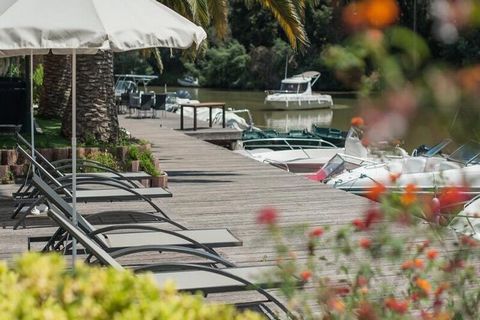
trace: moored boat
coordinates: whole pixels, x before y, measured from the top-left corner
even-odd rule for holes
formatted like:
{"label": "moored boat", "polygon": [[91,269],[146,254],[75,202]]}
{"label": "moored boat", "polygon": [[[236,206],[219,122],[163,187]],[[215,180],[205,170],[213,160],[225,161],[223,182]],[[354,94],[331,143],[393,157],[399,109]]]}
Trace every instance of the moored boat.
{"label": "moored boat", "polygon": [[313,93],[312,88],[319,78],[321,73],[314,71],[310,71],[288,78],[282,80],[280,90],[274,91],[267,91],[267,96],[264,103],[274,109],[289,110],[315,109],[324,108],[331,108],[333,104],[332,96]]}
{"label": "moored boat", "polygon": [[199,82],[198,78],[195,78],[191,76],[185,76],[185,77],[177,79],[177,83],[181,86],[186,87],[199,87]]}

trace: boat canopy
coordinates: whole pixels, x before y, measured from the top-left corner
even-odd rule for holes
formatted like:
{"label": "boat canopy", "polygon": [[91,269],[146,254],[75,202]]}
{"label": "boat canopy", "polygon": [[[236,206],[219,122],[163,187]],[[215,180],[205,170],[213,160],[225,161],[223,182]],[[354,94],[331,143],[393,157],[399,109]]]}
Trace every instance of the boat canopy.
{"label": "boat canopy", "polygon": [[117,77],[118,80],[132,80],[138,83],[140,82],[147,83],[153,80],[158,78],[158,76],[152,75],[146,75],[126,74],[116,74],[115,77]]}

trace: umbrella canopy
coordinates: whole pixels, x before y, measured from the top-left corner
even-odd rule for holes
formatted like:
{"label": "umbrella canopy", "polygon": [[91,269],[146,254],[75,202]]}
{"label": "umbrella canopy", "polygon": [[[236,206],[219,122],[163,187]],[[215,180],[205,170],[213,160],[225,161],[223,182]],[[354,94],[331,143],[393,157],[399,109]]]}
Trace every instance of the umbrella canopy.
{"label": "umbrella canopy", "polygon": [[92,54],[100,50],[110,50],[116,52],[155,47],[163,47],[185,49],[196,43],[197,47],[207,36],[204,30],[179,14],[154,0],[0,0],[0,56],[10,56],[32,54],[45,54],[49,52],[56,54],[71,54],[74,48],[77,54]]}

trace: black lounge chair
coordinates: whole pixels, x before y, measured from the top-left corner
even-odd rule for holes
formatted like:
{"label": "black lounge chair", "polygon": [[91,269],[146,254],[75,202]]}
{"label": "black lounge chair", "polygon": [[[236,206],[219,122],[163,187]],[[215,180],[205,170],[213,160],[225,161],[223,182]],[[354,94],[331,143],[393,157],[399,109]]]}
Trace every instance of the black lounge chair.
{"label": "black lounge chair", "polygon": [[[78,171],[86,169],[92,169],[102,171],[100,172],[93,172],[86,175],[82,172],[77,173],[78,178],[87,177],[92,180],[97,177],[101,179],[103,178],[113,181],[119,180],[126,183],[122,184],[128,186],[135,188],[139,186],[135,181],[150,179],[151,175],[143,171],[135,172],[119,172],[98,162],[86,159],[77,159],[77,167]],[[67,170],[70,172],[72,168],[71,159],[66,159],[50,162],[40,153],[34,149],[35,159],[38,162],[49,172],[58,179],[71,177],[71,173],[65,173],[62,171]],[[29,192],[31,185],[30,177],[32,173],[32,165],[30,165],[29,172],[27,173],[27,177],[17,191],[13,194],[14,198],[21,196]],[[27,151],[32,149],[31,144],[19,134],[16,136],[18,144],[26,146],[27,150],[21,148],[17,149],[22,156],[26,158],[31,156],[31,153],[27,153]]]}
{"label": "black lounge chair", "polygon": [[[111,225],[102,227],[97,229],[84,218],[81,214],[77,212],[78,222],[78,227],[86,234],[97,242],[105,251],[112,251],[139,246],[160,245],[193,247],[202,249],[213,254],[217,254],[212,248],[236,246],[241,246],[242,242],[238,239],[227,229],[188,230],[184,227],[170,220],[162,220],[168,222],[177,228],[182,229],[174,231],[159,227],[159,224],[133,224]],[[53,206],[65,216],[70,219],[73,213],[73,208],[66,201],[38,176],[34,174],[33,181],[34,185],[44,196],[51,208]],[[31,242],[44,241],[48,241],[43,250],[45,251],[56,250],[63,248],[69,249],[68,239],[63,230],[59,229],[52,237],[29,238],[29,248]]]}
{"label": "black lounge chair", "polygon": [[111,267],[118,270],[124,270],[123,266],[115,259],[134,253],[146,251],[166,251],[183,253],[210,260],[224,268],[218,268],[202,264],[186,263],[161,263],[133,268],[134,272],[152,272],[155,279],[161,286],[167,280],[173,280],[177,285],[177,289],[181,291],[195,292],[200,291],[205,295],[213,293],[222,293],[249,290],[254,290],[263,296],[266,300],[251,303],[256,307],[260,306],[263,312],[273,318],[277,316],[264,304],[269,302],[274,304],[289,316],[292,316],[288,309],[276,298],[264,289],[280,286],[280,280],[272,281],[262,281],[257,277],[262,274],[273,275],[281,271],[278,267],[270,266],[237,267],[232,263],[216,255],[206,252],[187,248],[171,246],[147,246],[143,248],[138,247],[119,250],[115,252],[108,253],[67,219],[53,209],[48,212],[48,216],[70,235],[78,241],[92,257],[96,259],[95,263]]}
{"label": "black lounge chair", "polygon": [[[135,201],[142,200],[148,203],[154,209],[156,213],[159,213],[168,219],[168,217],[151,199],[158,198],[172,197],[171,193],[162,188],[132,188],[122,185],[120,181],[112,181],[106,178],[97,178],[93,179],[81,179],[76,183],[80,186],[87,185],[98,185],[111,187],[111,189],[101,189],[77,190],[76,195],[77,202],[102,202],[125,201]],[[67,202],[72,200],[72,195],[68,188],[72,186],[71,179],[64,178],[58,179],[54,177],[19,146],[17,148],[34,166],[42,176],[42,178],[54,186],[55,191],[60,192]],[[39,195],[38,190],[34,189],[21,197],[14,198],[17,205],[11,218],[14,218],[21,213],[21,218],[14,228],[16,228],[21,225],[26,217],[36,205],[40,204],[42,199]]]}

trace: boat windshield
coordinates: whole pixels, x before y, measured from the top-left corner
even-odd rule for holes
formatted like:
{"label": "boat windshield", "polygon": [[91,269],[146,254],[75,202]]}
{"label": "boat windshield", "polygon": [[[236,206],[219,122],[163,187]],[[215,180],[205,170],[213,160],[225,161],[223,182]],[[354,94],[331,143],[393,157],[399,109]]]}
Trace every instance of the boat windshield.
{"label": "boat windshield", "polygon": [[459,147],[459,148],[449,155],[448,160],[449,160],[461,163],[465,165],[475,163],[480,163],[480,144],[476,142],[471,141]]}
{"label": "boat windshield", "polygon": [[308,87],[308,83],[286,83],[282,82],[281,85],[280,91],[281,91],[284,93],[302,93],[306,91]]}
{"label": "boat windshield", "polygon": [[453,141],[450,139],[445,139],[428,150],[428,151],[421,155],[424,157],[428,157],[429,158],[439,154],[443,149]]}
{"label": "boat windshield", "polygon": [[325,181],[346,170],[352,170],[357,168],[364,164],[359,158],[357,162],[353,157],[350,162],[347,155],[337,154],[326,163],[320,170],[323,181]]}

